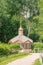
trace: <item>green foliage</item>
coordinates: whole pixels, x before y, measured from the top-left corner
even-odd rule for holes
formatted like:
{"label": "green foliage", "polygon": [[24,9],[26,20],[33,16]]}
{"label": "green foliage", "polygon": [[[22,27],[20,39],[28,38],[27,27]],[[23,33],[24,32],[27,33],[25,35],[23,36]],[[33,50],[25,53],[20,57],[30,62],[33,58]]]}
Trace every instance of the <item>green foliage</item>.
{"label": "green foliage", "polygon": [[35,65],[40,65],[39,59],[35,60],[36,61],[32,64]]}
{"label": "green foliage", "polygon": [[[3,41],[3,42],[8,42],[9,40],[10,39],[17,35],[18,33],[17,32],[20,24],[20,15],[21,15],[21,12],[24,12],[26,10],[27,11],[29,9],[30,10],[30,17],[28,18],[28,22],[25,22],[25,20],[23,20],[24,19],[24,16],[22,20],[23,22],[22,22],[22,25],[24,29],[24,34],[27,35],[27,32],[28,34],[31,34],[31,31],[33,34],[32,34],[33,36],[31,38],[33,38],[34,37],[36,42],[38,39],[37,37],[39,36],[37,34],[39,34],[40,35],[40,39],[39,39],[41,41],[43,42],[43,3],[42,3],[42,0],[41,1],[40,0],[0,0],[0,41]],[[37,34],[35,34],[36,35],[36,37],[34,36],[34,31],[37,32]],[[28,31],[30,26],[30,31]],[[29,24],[30,21],[30,24]],[[28,27],[28,29],[27,28]],[[37,40],[36,39],[37,38]],[[26,27],[27,26],[27,27]],[[33,40],[34,40],[34,39]]]}
{"label": "green foliage", "polygon": [[0,54],[2,55],[6,55],[10,54],[10,46],[7,44],[3,44],[5,43],[1,44],[0,42]]}
{"label": "green foliage", "polygon": [[39,35],[35,33],[32,34],[31,33],[29,37],[34,41],[32,42],[38,42],[39,40]]}
{"label": "green foliage", "polygon": [[[25,8],[30,9],[30,13],[31,15],[32,13],[32,17],[30,14],[30,16],[29,20],[32,21],[33,21],[34,16],[38,15],[38,8],[37,4],[38,6],[38,1],[33,0],[29,1],[31,0],[24,0],[26,1],[22,0],[0,0],[0,41],[7,42],[8,42],[8,40],[17,35],[18,27],[19,29],[20,19],[20,13],[23,12],[25,12],[23,11],[27,9]],[[24,34],[27,35],[27,31],[26,24],[24,23],[22,23],[24,30]],[[34,11],[37,10],[37,13]],[[22,7],[25,6],[27,8]],[[36,20],[35,18],[34,22]],[[32,9],[32,10],[31,11],[31,9]],[[24,20],[24,22],[25,22],[25,21]],[[24,27],[25,27],[25,28],[24,29]]]}
{"label": "green foliage", "polygon": [[16,50],[20,50],[20,44],[18,43],[13,43],[15,44],[11,44],[10,47],[15,49]]}
{"label": "green foliage", "polygon": [[39,0],[38,4],[39,2],[39,5],[38,5],[40,13],[39,18],[39,24],[38,29],[39,29],[38,33],[40,36],[40,40],[42,43],[43,39],[43,0]]}
{"label": "green foliage", "polygon": [[18,53],[18,50],[20,50],[20,45],[17,43],[12,44],[2,43],[0,41],[0,65],[6,65],[7,63],[17,59],[25,56],[29,54],[29,53],[26,52],[22,53]]}
{"label": "green foliage", "polygon": [[20,50],[20,45],[16,43],[9,45],[11,44],[8,44],[0,43],[0,55],[8,55],[14,53],[18,53],[19,48]]}
{"label": "green foliage", "polygon": [[43,49],[43,43],[39,42],[34,43],[32,45],[32,49],[34,50],[36,48]]}
{"label": "green foliage", "polygon": [[16,52],[17,54],[20,49],[20,44],[19,43],[15,43],[10,45],[11,53],[11,54],[14,53],[16,54]]}
{"label": "green foliage", "polygon": [[43,62],[43,56],[42,58],[42,64]]}
{"label": "green foliage", "polygon": [[11,54],[7,56],[0,56],[0,65],[5,65],[9,63],[10,62],[23,57],[29,55],[29,53],[25,52],[21,53],[15,54]]}

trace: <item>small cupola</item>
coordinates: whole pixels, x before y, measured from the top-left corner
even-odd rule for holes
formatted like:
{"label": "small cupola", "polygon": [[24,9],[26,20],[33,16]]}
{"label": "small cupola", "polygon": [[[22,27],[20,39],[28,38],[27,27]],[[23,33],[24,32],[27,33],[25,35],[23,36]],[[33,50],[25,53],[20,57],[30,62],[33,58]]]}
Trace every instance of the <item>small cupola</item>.
{"label": "small cupola", "polygon": [[23,29],[20,25],[20,28],[18,30],[18,35],[23,35]]}

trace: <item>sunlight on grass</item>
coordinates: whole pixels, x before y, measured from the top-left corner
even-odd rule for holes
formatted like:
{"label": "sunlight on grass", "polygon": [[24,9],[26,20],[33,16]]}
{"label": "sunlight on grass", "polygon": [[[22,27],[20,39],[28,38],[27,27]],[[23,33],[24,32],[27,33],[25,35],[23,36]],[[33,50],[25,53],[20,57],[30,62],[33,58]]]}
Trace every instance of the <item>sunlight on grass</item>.
{"label": "sunlight on grass", "polygon": [[14,54],[0,58],[0,65],[5,65],[10,62],[23,57],[28,55],[30,54],[25,52],[23,53]]}
{"label": "sunlight on grass", "polygon": [[32,65],[40,65],[39,59],[35,60],[34,64]]}

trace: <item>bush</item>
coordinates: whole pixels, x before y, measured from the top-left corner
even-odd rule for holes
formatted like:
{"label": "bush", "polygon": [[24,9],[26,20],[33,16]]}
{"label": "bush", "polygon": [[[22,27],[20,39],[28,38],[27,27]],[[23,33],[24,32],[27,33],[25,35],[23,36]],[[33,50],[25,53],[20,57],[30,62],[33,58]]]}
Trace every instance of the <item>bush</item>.
{"label": "bush", "polygon": [[36,59],[34,63],[32,64],[35,65],[41,65],[39,59]]}
{"label": "bush", "polygon": [[38,49],[37,51],[38,47],[41,52],[43,49],[43,43],[37,42],[32,44],[32,48],[33,50],[36,49],[36,53],[38,51]]}
{"label": "bush", "polygon": [[43,43],[43,35],[42,37],[41,35],[39,40]]}
{"label": "bush", "polygon": [[13,43],[15,44],[11,44],[10,47],[11,48],[16,49],[14,50],[19,50],[20,48],[20,44],[18,43]]}
{"label": "bush", "polygon": [[2,55],[6,55],[10,54],[10,46],[7,44],[0,43],[0,54]]}
{"label": "bush", "polygon": [[20,50],[20,45],[17,43],[13,44],[9,45],[11,44],[0,43],[0,54],[3,55],[8,55],[14,53],[18,53],[19,48]]}
{"label": "bush", "polygon": [[20,44],[16,43],[10,45],[11,53],[18,53],[18,50],[20,50]]}

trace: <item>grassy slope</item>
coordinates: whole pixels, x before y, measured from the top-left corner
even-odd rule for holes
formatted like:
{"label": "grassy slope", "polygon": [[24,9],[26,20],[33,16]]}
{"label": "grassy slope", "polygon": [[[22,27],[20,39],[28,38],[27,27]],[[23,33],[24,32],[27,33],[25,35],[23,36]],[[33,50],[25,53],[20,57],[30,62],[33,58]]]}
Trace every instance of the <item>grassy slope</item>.
{"label": "grassy slope", "polygon": [[40,65],[39,59],[35,60],[34,64],[32,65]]}
{"label": "grassy slope", "polygon": [[5,65],[9,62],[10,62],[19,58],[21,58],[28,55],[30,53],[17,53],[19,54],[14,54],[7,56],[1,57],[0,55],[0,65]]}
{"label": "grassy slope", "polygon": [[[33,65],[41,65],[39,61],[39,59],[35,60],[35,61]],[[42,61],[43,63],[43,60]]]}

